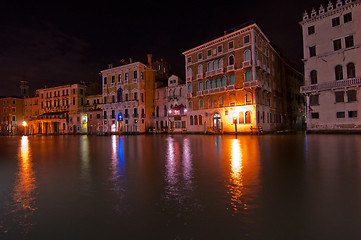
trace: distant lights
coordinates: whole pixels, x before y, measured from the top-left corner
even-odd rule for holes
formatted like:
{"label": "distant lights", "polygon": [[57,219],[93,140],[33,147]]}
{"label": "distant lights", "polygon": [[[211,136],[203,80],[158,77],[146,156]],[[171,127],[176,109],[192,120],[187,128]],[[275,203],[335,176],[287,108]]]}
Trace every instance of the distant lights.
{"label": "distant lights", "polygon": [[25,121],[23,121],[22,124],[25,128],[27,126],[27,122]]}

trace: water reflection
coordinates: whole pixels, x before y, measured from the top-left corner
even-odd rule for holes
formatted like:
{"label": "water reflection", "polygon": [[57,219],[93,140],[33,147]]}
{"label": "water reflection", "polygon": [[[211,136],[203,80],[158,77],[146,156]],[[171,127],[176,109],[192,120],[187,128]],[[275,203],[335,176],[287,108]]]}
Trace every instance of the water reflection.
{"label": "water reflection", "polygon": [[85,135],[81,137],[80,146],[81,166],[81,178],[85,185],[87,189],[88,191],[91,185],[90,173],[91,167],[90,168],[89,149],[89,143],[88,136]]}
{"label": "water reflection", "polygon": [[121,211],[121,202],[125,197],[125,181],[126,183],[125,175],[124,170],[125,172],[124,151],[123,153],[124,148],[123,144],[123,137],[118,137],[114,134],[111,138],[112,149],[111,162],[110,171],[111,169],[111,175],[110,180],[112,183],[112,189],[111,189],[116,195],[116,200],[117,202],[114,207],[115,207],[117,211]]}
{"label": "water reflection", "polygon": [[165,199],[169,201],[169,203],[176,203],[178,207],[182,208],[189,207],[189,201],[191,197],[191,193],[193,192],[193,183],[192,156],[190,147],[190,143],[188,138],[184,138],[182,143],[172,137],[168,137],[166,141],[167,143],[165,181],[166,179],[165,195]]}
{"label": "water reflection", "polygon": [[21,139],[21,142],[18,155],[19,159],[18,164],[18,171],[16,175],[16,179],[12,197],[11,212],[15,215],[15,220],[18,226],[22,231],[23,234],[25,234],[29,231],[33,224],[32,217],[34,213],[37,209],[36,198],[36,193],[37,183],[33,169],[33,162],[32,164],[31,154],[28,137],[24,135]]}
{"label": "water reflection", "polygon": [[230,168],[230,172],[229,183],[227,187],[227,192],[230,197],[230,209],[234,215],[243,210],[248,210],[247,199],[252,195],[256,192],[250,192],[251,189],[255,191],[258,189],[254,186],[258,186],[259,162],[259,152],[258,143],[257,139],[251,137],[247,138],[246,136],[238,139],[232,139],[230,143],[230,158],[229,162]]}

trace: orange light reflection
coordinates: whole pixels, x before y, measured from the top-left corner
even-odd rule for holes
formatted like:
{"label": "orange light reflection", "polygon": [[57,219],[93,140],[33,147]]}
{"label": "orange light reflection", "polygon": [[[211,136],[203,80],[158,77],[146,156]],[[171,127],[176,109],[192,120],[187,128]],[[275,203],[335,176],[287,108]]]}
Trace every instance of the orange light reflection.
{"label": "orange light reflection", "polygon": [[28,231],[32,225],[31,217],[37,209],[36,204],[36,196],[35,192],[37,185],[35,177],[29,144],[28,136],[23,136],[21,139],[21,143],[19,151],[19,168],[14,188],[13,197],[13,202],[11,206],[12,212],[16,213],[18,225],[22,227],[23,231]]}

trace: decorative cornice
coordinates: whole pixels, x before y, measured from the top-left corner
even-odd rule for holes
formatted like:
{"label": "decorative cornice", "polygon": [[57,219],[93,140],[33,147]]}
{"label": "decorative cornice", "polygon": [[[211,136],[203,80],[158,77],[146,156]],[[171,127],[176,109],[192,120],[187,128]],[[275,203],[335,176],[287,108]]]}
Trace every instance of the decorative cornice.
{"label": "decorative cornice", "polygon": [[319,10],[317,12],[313,7],[310,16],[306,10],[303,15],[303,20],[298,23],[302,25],[316,21],[336,14],[355,7],[360,5],[361,4],[361,0],[345,0],[344,3],[340,0],[337,0],[335,7],[330,1],[325,9],[321,3]]}

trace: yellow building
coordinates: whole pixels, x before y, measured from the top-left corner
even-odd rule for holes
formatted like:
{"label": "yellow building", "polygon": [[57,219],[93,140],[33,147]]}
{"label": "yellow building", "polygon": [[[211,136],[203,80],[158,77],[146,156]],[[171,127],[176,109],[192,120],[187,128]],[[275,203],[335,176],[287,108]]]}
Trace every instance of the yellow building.
{"label": "yellow building", "polygon": [[35,97],[27,98],[25,100],[25,118],[28,124],[27,129],[27,134],[65,134],[72,133],[74,134],[87,132],[87,128],[86,102],[86,86],[82,84],[69,84],[71,85],[66,85],[36,90],[36,94]]}
{"label": "yellow building", "polygon": [[272,46],[268,39],[255,23],[225,33],[223,36],[184,52],[186,68],[186,75],[188,106],[187,132],[214,132],[218,133],[229,132],[251,132],[260,130],[271,131],[294,128],[303,115],[298,111],[304,104],[303,97],[299,93],[299,87],[304,83],[303,76],[285,61]]}
{"label": "yellow building", "polygon": [[108,69],[101,71],[102,79],[102,89],[103,103],[102,107],[103,113],[103,129],[104,133],[142,133],[148,131],[151,125],[151,117],[154,113],[154,97],[155,71],[141,62],[130,63],[125,65],[114,67],[110,64]]}

